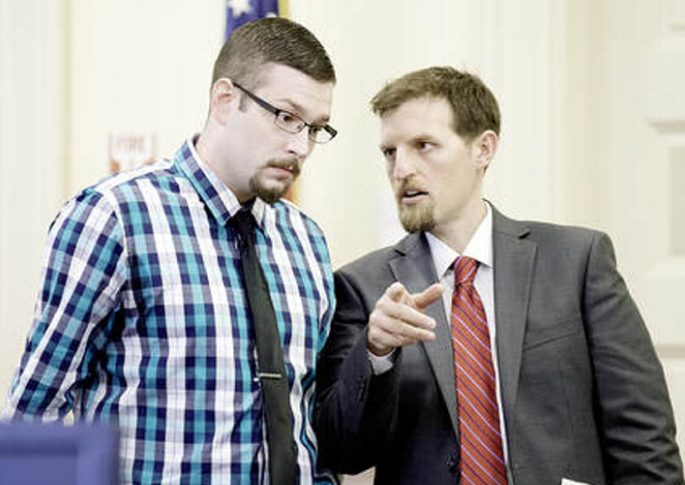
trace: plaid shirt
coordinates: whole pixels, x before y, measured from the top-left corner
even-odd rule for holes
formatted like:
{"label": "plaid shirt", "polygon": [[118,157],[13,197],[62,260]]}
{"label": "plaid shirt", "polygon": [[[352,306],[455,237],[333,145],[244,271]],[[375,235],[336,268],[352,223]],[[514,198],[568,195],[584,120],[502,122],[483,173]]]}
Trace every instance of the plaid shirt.
{"label": "plaid shirt", "polygon": [[[11,389],[6,416],[25,419],[59,420],[72,410],[77,420],[115,423],[121,435],[121,483],[250,484],[266,482],[265,443],[260,386],[256,381],[254,331],[247,305],[236,236],[227,222],[241,207],[233,193],[200,161],[190,140],[179,149],[173,162],[165,161],[109,178],[83,191],[66,205],[51,226],[42,287],[26,349]],[[316,358],[328,333],[334,305],[331,266],[323,234],[314,222],[289,203],[281,201],[269,206],[258,199],[252,208],[259,227],[256,245],[271,295],[284,348],[301,484],[330,483],[334,478],[315,473],[316,442],[312,426]]]}

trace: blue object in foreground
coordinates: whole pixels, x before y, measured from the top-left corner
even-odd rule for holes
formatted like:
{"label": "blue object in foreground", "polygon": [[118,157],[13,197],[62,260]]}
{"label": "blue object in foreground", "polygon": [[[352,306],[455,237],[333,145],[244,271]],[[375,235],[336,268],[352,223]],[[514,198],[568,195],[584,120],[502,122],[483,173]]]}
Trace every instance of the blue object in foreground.
{"label": "blue object in foreground", "polygon": [[54,424],[4,423],[0,426],[0,485],[114,485],[118,484],[118,437],[115,431],[104,425],[84,425],[67,426]]}

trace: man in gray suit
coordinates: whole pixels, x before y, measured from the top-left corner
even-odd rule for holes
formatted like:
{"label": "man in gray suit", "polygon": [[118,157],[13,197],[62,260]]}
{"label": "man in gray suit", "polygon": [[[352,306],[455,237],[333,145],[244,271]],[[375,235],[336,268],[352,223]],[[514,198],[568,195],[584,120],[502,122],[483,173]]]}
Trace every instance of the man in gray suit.
{"label": "man in gray suit", "polygon": [[606,234],[586,229],[509,219],[482,198],[482,181],[498,147],[500,119],[496,98],[478,77],[447,67],[436,67],[410,73],[386,85],[372,100],[372,108],[381,118],[381,146],[403,226],[410,234],[395,245],[372,253],[340,269],[335,276],[338,305],[330,336],[319,362],[316,418],[321,464],[340,472],[356,473],[375,465],[377,484],[443,484],[468,483],[538,485],[569,483],[608,484],[683,484],[682,465],[675,439],[675,424],[663,372],[642,319],[616,267],[612,245]]}

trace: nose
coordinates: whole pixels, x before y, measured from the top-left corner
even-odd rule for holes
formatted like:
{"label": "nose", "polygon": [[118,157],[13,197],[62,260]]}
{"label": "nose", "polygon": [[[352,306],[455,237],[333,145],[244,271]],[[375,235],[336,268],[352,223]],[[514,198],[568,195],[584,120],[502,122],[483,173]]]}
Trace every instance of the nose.
{"label": "nose", "polygon": [[307,126],[299,133],[289,134],[287,148],[289,152],[298,157],[298,159],[303,160],[310,154],[313,148],[313,142],[310,140]]}
{"label": "nose", "polygon": [[394,180],[402,180],[414,174],[415,174],[416,169],[414,161],[410,154],[398,148],[391,166],[391,175]]}

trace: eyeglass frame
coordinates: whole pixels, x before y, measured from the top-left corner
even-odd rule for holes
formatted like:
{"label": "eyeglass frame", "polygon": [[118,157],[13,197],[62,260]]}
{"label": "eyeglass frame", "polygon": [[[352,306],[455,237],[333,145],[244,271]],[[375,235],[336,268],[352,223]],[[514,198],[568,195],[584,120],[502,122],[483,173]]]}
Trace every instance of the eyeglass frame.
{"label": "eyeglass frame", "polygon": [[[242,91],[252,100],[261,107],[274,115],[274,124],[278,127],[287,132],[293,134],[299,134],[306,126],[308,129],[308,138],[313,142],[319,144],[324,144],[329,142],[334,139],[338,131],[328,124],[320,125],[316,125],[309,123],[297,115],[287,110],[281,109],[274,106],[265,100],[245,88],[235,81],[231,83]],[[281,114],[286,114],[298,121],[298,126],[288,130],[283,124],[278,124],[280,119],[282,123],[286,123],[280,117]],[[328,139],[321,141],[316,139],[316,135],[312,136],[312,129],[324,130],[329,135]]]}

